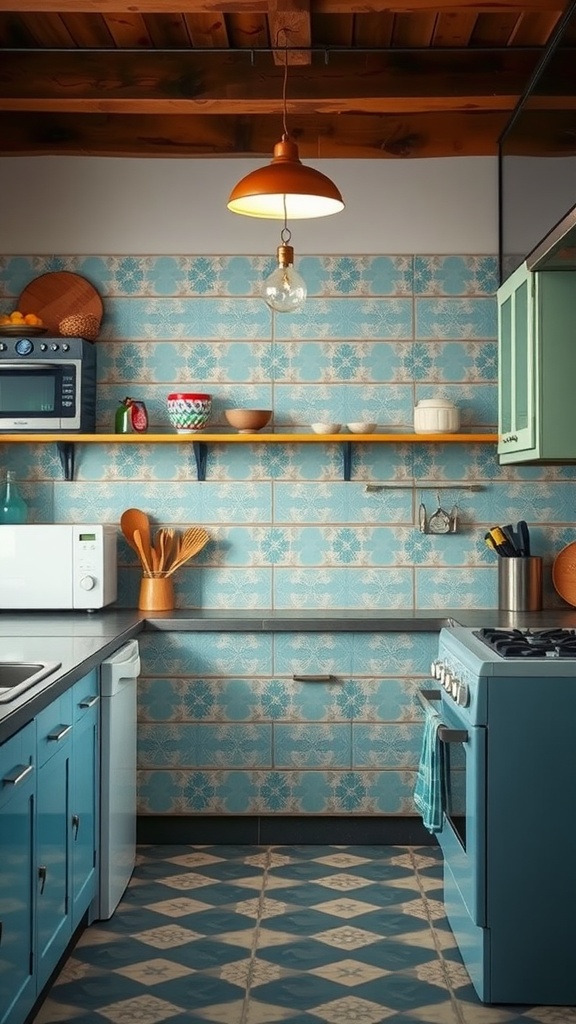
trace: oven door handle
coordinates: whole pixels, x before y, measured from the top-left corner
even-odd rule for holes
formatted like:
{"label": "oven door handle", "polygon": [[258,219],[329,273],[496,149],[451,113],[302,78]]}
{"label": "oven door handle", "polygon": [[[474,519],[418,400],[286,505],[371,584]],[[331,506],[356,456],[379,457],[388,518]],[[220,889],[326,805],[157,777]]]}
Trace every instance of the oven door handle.
{"label": "oven door handle", "polygon": [[[453,743],[466,743],[469,737],[467,730],[459,730],[451,729],[444,725],[439,725],[437,733],[439,741],[446,744]],[[421,703],[425,706],[425,702],[434,703],[441,700],[441,691],[436,689],[429,690],[420,690],[419,695],[421,699]]]}
{"label": "oven door handle", "polygon": [[31,369],[49,369],[62,364],[60,364],[53,362],[28,362],[24,363],[20,361],[9,361],[5,360],[0,365],[0,370],[4,368],[16,368],[24,370]]}
{"label": "oven door handle", "polygon": [[462,743],[467,742],[468,738],[469,738],[467,730],[458,730],[450,729],[443,725],[438,727],[438,737],[441,742],[446,744],[453,743]]}

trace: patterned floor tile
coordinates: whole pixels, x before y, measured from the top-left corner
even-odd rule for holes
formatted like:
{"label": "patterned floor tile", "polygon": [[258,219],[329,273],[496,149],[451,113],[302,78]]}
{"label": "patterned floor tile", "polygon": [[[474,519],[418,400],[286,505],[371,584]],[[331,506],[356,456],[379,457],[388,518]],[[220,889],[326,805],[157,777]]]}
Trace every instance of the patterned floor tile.
{"label": "patterned floor tile", "polygon": [[159,958],[133,964],[117,969],[117,973],[147,986],[155,985],[176,979],[193,973],[192,968]]}
{"label": "patterned floor tile", "polygon": [[443,912],[440,851],[426,847],[284,847],[141,846],[132,882],[112,919],[87,927],[36,1015],[34,1024],[251,1024],[565,1024],[576,1024],[576,1007],[500,1007],[481,1005],[475,994]]}

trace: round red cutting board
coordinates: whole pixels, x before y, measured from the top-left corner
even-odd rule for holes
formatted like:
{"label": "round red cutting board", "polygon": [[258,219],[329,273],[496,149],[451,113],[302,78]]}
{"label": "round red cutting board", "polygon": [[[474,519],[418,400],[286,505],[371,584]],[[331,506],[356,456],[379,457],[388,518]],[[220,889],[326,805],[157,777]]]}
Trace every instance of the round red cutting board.
{"label": "round red cutting board", "polygon": [[570,605],[576,606],[576,542],[572,542],[562,549],[556,557],[553,563],[552,572],[552,576],[553,584],[558,594]]}
{"label": "round red cutting board", "polygon": [[23,314],[34,313],[41,318],[50,333],[59,334],[59,324],[66,317],[76,314],[89,314],[95,316],[100,322],[103,312],[103,303],[98,291],[82,276],[69,272],[51,272],[36,278],[25,287],[18,299],[18,308]]}

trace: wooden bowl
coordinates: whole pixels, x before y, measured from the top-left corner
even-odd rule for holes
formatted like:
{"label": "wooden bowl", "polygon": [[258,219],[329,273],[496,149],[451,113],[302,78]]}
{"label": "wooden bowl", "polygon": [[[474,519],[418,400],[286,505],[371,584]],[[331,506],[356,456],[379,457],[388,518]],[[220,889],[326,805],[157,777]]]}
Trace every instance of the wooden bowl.
{"label": "wooden bowl", "polygon": [[235,428],[241,433],[249,433],[258,431],[268,424],[272,416],[272,410],[267,410],[234,409],[230,410],[225,410],[224,415],[228,423]]}
{"label": "wooden bowl", "polygon": [[576,607],[576,542],[572,542],[562,549],[556,557],[552,567],[552,579],[554,587],[561,598],[572,606]]}

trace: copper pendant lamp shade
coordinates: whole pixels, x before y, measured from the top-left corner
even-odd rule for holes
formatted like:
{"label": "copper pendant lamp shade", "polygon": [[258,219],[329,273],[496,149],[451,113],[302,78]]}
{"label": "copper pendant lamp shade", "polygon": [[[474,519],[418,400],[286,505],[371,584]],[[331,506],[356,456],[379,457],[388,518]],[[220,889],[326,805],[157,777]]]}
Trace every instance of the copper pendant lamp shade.
{"label": "copper pendant lamp shade", "polygon": [[325,217],[341,211],[344,207],[342,196],[335,184],[324,174],[301,163],[297,144],[285,133],[275,147],[271,163],[250,173],[238,182],[232,191],[227,206],[232,212],[259,218],[287,220]]}

